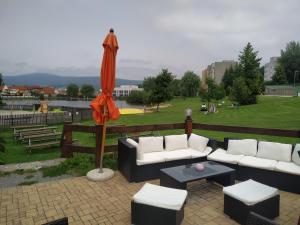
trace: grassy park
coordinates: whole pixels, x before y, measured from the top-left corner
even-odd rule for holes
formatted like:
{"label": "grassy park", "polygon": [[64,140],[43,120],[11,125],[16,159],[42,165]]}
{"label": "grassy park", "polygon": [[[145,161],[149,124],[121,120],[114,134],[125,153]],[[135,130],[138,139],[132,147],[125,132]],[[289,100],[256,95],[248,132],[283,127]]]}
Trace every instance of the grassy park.
{"label": "grassy park", "polygon": [[[300,98],[286,97],[276,97],[260,96],[258,104],[245,106],[231,107],[231,103],[228,101],[218,107],[218,113],[205,114],[199,110],[201,102],[199,98],[176,98],[169,102],[170,106],[165,108],[160,108],[158,112],[132,115],[122,115],[119,120],[108,123],[110,124],[136,125],[149,124],[176,123],[183,122],[185,117],[184,112],[186,108],[191,108],[193,111],[192,119],[196,122],[211,124],[230,125],[267,128],[275,128],[295,130],[300,130]],[[12,163],[28,162],[32,161],[52,159],[60,156],[59,148],[45,149],[36,150],[31,153],[27,152],[24,147],[16,142],[13,138],[11,130],[7,129],[0,132],[5,141],[5,145],[6,149],[5,153],[0,152],[0,158],[5,164]],[[261,140],[266,140],[287,143],[300,143],[300,138],[279,137],[262,135],[244,134],[231,133],[207,131],[197,131],[196,133],[212,137],[218,140],[223,140],[224,137],[231,137],[254,138]],[[82,133],[79,132],[74,134],[74,138],[79,140],[82,145],[93,146],[95,143],[95,138],[92,134]],[[117,135],[107,135],[106,145],[117,144]],[[167,134],[182,133],[182,130],[156,132],[155,134]],[[84,124],[93,125],[94,121],[85,121]],[[58,125],[58,130],[62,131],[62,125]]]}

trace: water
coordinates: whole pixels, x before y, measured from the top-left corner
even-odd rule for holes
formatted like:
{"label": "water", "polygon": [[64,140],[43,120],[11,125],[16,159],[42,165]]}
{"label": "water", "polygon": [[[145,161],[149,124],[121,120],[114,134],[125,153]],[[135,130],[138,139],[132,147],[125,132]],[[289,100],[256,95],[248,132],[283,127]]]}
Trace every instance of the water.
{"label": "water", "polygon": [[[90,106],[89,106],[91,101],[77,100],[73,101],[61,100],[46,100],[49,106],[56,107],[63,107],[82,108],[90,108]],[[35,104],[39,104],[40,102],[40,100],[27,99],[17,99],[13,100],[4,100],[2,101],[8,105],[27,105],[31,106]],[[143,106],[137,105],[128,104],[126,101],[122,100],[116,100],[115,102],[119,109],[120,108],[143,108]]]}

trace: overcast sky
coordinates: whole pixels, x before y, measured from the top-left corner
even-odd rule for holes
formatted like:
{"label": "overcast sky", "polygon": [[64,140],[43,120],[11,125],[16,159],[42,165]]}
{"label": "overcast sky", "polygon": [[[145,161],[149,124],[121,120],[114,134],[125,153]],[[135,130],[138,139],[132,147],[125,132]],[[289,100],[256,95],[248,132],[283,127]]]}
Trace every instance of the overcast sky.
{"label": "overcast sky", "polygon": [[119,49],[117,59],[117,78],[142,79],[146,76],[153,75],[163,68],[167,68],[180,77],[185,70],[192,70],[198,74],[210,63],[225,59],[235,59],[249,40],[262,58],[262,64],[266,63],[271,56],[278,56],[288,41],[300,39],[300,0],[294,0],[147,0],[54,0],[0,0],[0,71],[5,75],[11,75],[35,72],[46,72],[61,75],[68,75],[97,76],[99,72],[99,64],[102,58],[103,49],[101,45],[110,27],[114,27],[119,43]]}

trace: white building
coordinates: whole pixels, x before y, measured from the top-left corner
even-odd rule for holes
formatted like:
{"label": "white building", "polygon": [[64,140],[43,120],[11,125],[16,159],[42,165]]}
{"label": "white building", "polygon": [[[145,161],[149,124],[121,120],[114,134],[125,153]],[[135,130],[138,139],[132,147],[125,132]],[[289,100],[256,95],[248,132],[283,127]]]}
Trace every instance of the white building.
{"label": "white building", "polygon": [[278,58],[280,57],[271,57],[270,60],[270,62],[266,63],[264,67],[264,79],[265,81],[269,81],[273,79],[272,78],[275,73],[275,69],[278,64]]}
{"label": "white building", "polygon": [[233,60],[224,60],[220,62],[215,62],[208,66],[207,67],[206,69],[202,71],[202,80],[208,78],[212,79],[218,84],[220,84],[222,81],[225,71],[231,67],[233,67],[237,65],[237,62]]}
{"label": "white building", "polygon": [[144,88],[140,88],[136,85],[122,85],[119,87],[117,87],[114,89],[113,96],[118,97],[128,96],[131,92],[131,91],[135,90],[138,91],[142,91],[143,89]]}

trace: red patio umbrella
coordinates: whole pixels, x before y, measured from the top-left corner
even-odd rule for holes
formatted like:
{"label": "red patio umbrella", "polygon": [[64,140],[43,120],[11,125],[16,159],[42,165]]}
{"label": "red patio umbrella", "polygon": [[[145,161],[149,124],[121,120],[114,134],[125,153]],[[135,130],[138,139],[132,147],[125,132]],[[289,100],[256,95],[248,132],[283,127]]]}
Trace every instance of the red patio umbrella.
{"label": "red patio umbrella", "polygon": [[101,155],[100,168],[99,172],[102,172],[102,165],[104,149],[105,142],[106,128],[106,121],[111,120],[109,119],[115,120],[119,118],[120,114],[119,110],[113,100],[112,95],[115,85],[116,58],[118,48],[118,44],[117,39],[112,28],[109,33],[106,37],[103,43],[104,52],[102,61],[101,72],[101,95],[96,97],[91,103],[90,105],[93,111],[93,117],[97,125],[103,125]]}

